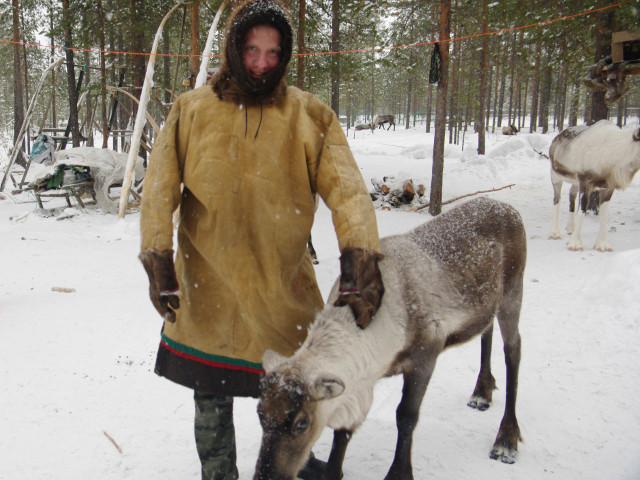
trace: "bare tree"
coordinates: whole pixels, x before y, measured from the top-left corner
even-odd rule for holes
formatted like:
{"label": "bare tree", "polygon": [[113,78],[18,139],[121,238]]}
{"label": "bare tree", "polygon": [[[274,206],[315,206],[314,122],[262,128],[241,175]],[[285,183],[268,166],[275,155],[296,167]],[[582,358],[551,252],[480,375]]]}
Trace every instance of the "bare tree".
{"label": "bare tree", "polygon": [[71,12],[69,6],[69,0],[62,0],[63,10],[64,34],[64,39],[67,67],[67,83],[69,99],[69,114],[68,129],[72,137],[72,141],[73,147],[80,147],[80,135],[78,117],[78,97],[76,87],[74,60],[74,53],[72,49],[72,40],[71,25],[73,21]]}
{"label": "bare tree", "polygon": [[194,77],[198,75],[200,64],[200,57],[198,56],[200,52],[199,41],[199,2],[195,2],[190,5],[191,31],[191,72]]}
{"label": "bare tree", "polygon": [[[596,27],[596,37],[595,62],[597,62],[606,56],[611,54],[611,38],[614,25],[615,9],[610,9],[598,12],[598,23]],[[594,91],[592,95],[591,114],[590,123],[594,123],[603,119],[607,119],[608,115],[608,107],[605,101],[605,91]]]}
{"label": "bare tree", "polygon": [[[331,57],[331,107],[339,118],[340,112],[340,104],[339,100],[340,88],[340,56],[334,53]],[[340,34],[339,30],[340,22],[340,0],[332,0],[332,15],[331,48],[332,52],[338,52],[340,48]]]}
{"label": "bare tree", "polygon": [[298,88],[303,89],[304,87],[305,63],[305,58],[303,54],[305,53],[305,40],[306,18],[306,0],[300,0],[299,4],[298,27],[298,34],[297,43],[298,47],[297,68],[297,80],[296,84]]}
{"label": "bare tree", "polygon": [[488,0],[483,0],[482,5],[482,30],[483,34],[481,59],[480,64],[480,82],[479,103],[477,117],[478,143],[478,155],[485,155],[485,101],[487,94],[487,77],[489,50],[489,40],[486,35],[488,32]]}
{"label": "bare tree", "polygon": [[[19,134],[24,121],[24,104],[22,84],[23,83],[21,62],[20,45],[20,9],[19,0],[13,0],[13,57],[14,113],[14,143],[18,140]],[[20,156],[18,156],[16,162],[21,165],[25,166],[25,160]]]}
{"label": "bare tree", "polygon": [[101,124],[103,139],[102,148],[107,148],[109,135],[107,113],[107,95],[106,91],[107,77],[106,70],[105,47],[104,20],[104,10],[102,0],[97,0],[98,8],[98,21],[100,48],[100,61],[101,83],[100,87],[101,109]]}
{"label": "bare tree", "polygon": [[440,26],[439,36],[441,59],[441,70],[440,81],[438,82],[436,108],[436,121],[434,139],[431,186],[429,212],[432,216],[440,215],[442,208],[442,193],[444,162],[444,147],[446,131],[446,104],[448,81],[449,47],[450,29],[450,22],[451,0],[441,0],[440,5],[440,18],[439,22]]}

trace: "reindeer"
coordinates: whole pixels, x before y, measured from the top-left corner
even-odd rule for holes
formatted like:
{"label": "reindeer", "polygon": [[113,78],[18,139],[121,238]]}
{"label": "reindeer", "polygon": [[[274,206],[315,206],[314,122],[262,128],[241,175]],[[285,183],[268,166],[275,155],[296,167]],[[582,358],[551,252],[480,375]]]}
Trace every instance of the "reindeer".
{"label": "reindeer", "polygon": [[[552,226],[549,238],[560,239],[559,219],[560,199],[563,182],[570,183],[569,202],[570,218],[565,230],[571,235],[567,247],[573,251],[583,251],[581,232],[583,222],[592,192],[599,193],[599,206],[600,228],[594,247],[597,251],[612,251],[606,236],[610,200],[616,189],[624,190],[630,185],[636,172],[640,169],[640,127],[634,131],[622,130],[607,120],[602,120],[589,127],[581,126],[568,128],[555,137],[550,146],[549,153],[551,164],[551,181],[554,192],[553,202],[554,206]],[[580,209],[577,217],[575,213],[575,201],[578,194]]]}
{"label": "reindeer", "polygon": [[512,124],[512,125],[502,127],[502,134],[505,135],[511,136],[512,135],[516,135],[519,131],[516,127],[516,126]]}
{"label": "reindeer", "polygon": [[303,345],[289,359],[269,350],[263,356],[264,375],[258,409],[263,435],[254,480],[293,480],[325,426],[334,429],[333,443],[323,480],[339,480],[342,475],[342,465],[351,435],[364,421],[371,406],[375,384],[381,377],[400,374],[404,377],[403,395],[396,413],[398,435],[394,460],[385,479],[413,480],[411,457],[412,435],[418,420],[420,406],[439,354],[447,348],[481,335],[481,365],[477,382],[468,406],[483,411],[489,407],[496,383],[491,371],[493,320],[496,313],[503,339],[507,372],[506,405],[503,418],[490,457],[509,464],[515,462],[520,432],[515,412],[521,344],[518,327],[523,289],[523,276],[526,260],[526,235],[520,215],[512,206],[485,198],[480,198],[465,203],[403,235],[388,237],[381,241],[383,257],[379,262],[385,289],[381,305],[371,324],[364,330],[357,326],[350,308],[334,306],[339,283],[335,283],[326,305],[313,322]]}
{"label": "reindeer", "polygon": [[373,124],[368,123],[366,124],[360,124],[355,126],[355,131],[367,130],[371,130],[373,131],[374,129],[372,125]]}
{"label": "reindeer", "polygon": [[395,115],[379,115],[375,117],[372,126],[372,131],[379,128],[383,128],[383,124],[390,123],[386,130],[389,130],[392,125],[395,132]]}

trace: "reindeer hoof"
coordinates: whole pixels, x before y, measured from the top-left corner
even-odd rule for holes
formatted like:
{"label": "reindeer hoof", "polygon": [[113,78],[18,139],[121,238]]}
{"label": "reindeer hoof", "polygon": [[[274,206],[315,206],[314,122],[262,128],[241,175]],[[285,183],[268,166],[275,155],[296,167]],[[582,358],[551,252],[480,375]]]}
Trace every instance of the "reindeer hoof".
{"label": "reindeer hoof", "polygon": [[467,404],[470,408],[472,408],[476,409],[480,411],[484,411],[488,409],[490,406],[490,402],[483,398],[473,396]]}
{"label": "reindeer hoof", "polygon": [[508,464],[512,464],[516,462],[517,456],[517,450],[508,447],[503,445],[496,445],[492,450],[490,454],[490,458],[495,460],[499,460],[503,463]]}

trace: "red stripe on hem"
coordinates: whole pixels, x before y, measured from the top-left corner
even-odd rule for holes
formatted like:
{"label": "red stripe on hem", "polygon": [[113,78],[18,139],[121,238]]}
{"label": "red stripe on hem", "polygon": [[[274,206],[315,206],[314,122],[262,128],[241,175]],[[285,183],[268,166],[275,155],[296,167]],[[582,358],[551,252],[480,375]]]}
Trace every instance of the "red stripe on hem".
{"label": "red stripe on hem", "polygon": [[226,369],[244,371],[252,373],[263,374],[266,372],[261,369],[254,368],[243,366],[239,366],[222,363],[203,359],[199,357],[182,352],[173,348],[161,340],[160,344],[174,355],[204,364],[209,366]]}

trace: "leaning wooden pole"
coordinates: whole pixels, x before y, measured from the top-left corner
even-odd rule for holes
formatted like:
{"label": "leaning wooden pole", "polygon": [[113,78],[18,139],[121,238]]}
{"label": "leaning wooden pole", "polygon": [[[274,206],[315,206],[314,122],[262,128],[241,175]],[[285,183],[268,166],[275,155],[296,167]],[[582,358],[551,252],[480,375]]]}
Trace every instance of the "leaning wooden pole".
{"label": "leaning wooden pole", "polygon": [[10,156],[10,159],[7,165],[3,179],[0,185],[0,192],[4,190],[5,186],[13,164],[15,161],[20,151],[20,147],[26,131],[30,122],[37,99],[47,74],[64,61],[64,57],[62,57],[53,63],[43,72],[39,82],[30,102],[26,115]]}
{"label": "leaning wooden pole", "polygon": [[173,12],[186,2],[180,1],[166,14],[159,26],[155,36],[147,66],[143,87],[141,93],[132,134],[130,148],[120,197],[119,206],[118,218],[122,219],[125,214],[132,183],[132,177],[138,155],[142,133],[146,120],[146,109],[150,98],[151,88],[153,85],[154,68],[157,50],[164,26],[166,22]]}
{"label": "leaning wooden pole", "polygon": [[224,0],[218,10],[215,16],[209,31],[205,47],[203,51],[198,75],[193,88],[197,88],[205,84],[207,80],[208,65],[210,61],[213,41],[217,30],[217,26],[228,0]]}

